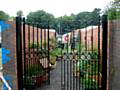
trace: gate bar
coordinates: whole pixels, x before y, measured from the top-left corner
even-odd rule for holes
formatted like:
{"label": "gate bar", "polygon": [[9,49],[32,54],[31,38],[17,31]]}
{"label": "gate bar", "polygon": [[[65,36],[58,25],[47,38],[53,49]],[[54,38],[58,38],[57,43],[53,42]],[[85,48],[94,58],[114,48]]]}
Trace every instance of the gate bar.
{"label": "gate bar", "polygon": [[98,90],[101,90],[99,88],[100,84],[99,80],[100,82],[100,74],[99,76],[100,72],[99,74],[100,70],[100,48],[101,42],[100,43],[101,39],[100,35],[101,37],[100,26],[100,17],[99,15],[99,19],[98,30]]}
{"label": "gate bar", "polygon": [[21,32],[22,28],[21,27],[21,22],[22,18],[20,17],[16,17],[16,49],[17,55],[16,53],[17,59],[17,70],[18,84],[18,90],[23,90],[23,72],[22,59],[22,39],[21,35],[22,37]]}
{"label": "gate bar", "polygon": [[48,39],[48,83],[50,86],[50,67],[49,66],[50,60],[49,49],[50,51],[49,42],[49,31],[50,27],[49,24],[50,22],[48,20],[48,28],[47,26],[48,31],[47,35]]}
{"label": "gate bar", "polygon": [[106,90],[107,88],[107,52],[108,46],[107,48],[108,34],[108,28],[107,15],[103,15],[102,20],[103,36],[103,37],[102,41],[103,39],[102,43],[103,41],[102,46],[102,51],[103,55],[102,56],[102,90]]}
{"label": "gate bar", "polygon": [[24,83],[25,81],[24,86],[26,86],[26,76],[27,78],[26,73],[26,40],[25,36],[26,38],[25,27],[25,18],[23,18],[23,28],[22,26],[23,30],[23,46],[24,58]]}

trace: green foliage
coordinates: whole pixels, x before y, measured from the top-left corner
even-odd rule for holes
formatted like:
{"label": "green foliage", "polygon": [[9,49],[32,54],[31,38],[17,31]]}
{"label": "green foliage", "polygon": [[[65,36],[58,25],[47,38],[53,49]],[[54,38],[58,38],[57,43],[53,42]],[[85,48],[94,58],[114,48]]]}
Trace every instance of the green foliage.
{"label": "green foliage", "polygon": [[[93,58],[89,60],[88,59],[82,60],[84,59],[80,59],[78,63],[77,63],[75,68],[76,68],[77,71],[80,71],[80,75],[84,76],[82,77],[80,77],[80,78],[82,82],[81,83],[85,86],[85,90],[94,90],[98,89],[98,80],[94,80],[97,79],[93,77],[98,76],[99,73],[101,73],[101,69],[102,69],[101,65],[99,65],[99,72],[98,69],[98,50],[97,49],[93,49],[95,50],[91,53],[89,53],[91,57]],[[88,53],[84,52],[84,55],[87,55]]]}
{"label": "green foliage", "polygon": [[[65,33],[67,33],[75,29],[82,28],[92,25],[97,25],[99,22],[100,9],[96,8],[91,12],[81,12],[77,14],[76,15],[72,14],[69,16],[66,15],[58,18],[56,19],[56,23],[57,25],[56,26],[60,24],[58,23],[61,23],[62,31],[63,35]],[[59,30],[60,29],[56,27],[57,33]]]}
{"label": "green foliage", "polygon": [[50,65],[54,65],[56,61],[56,57],[51,57],[50,63],[52,64]]}
{"label": "green foliage", "polygon": [[100,17],[100,13],[101,9],[97,8],[96,8],[92,11],[91,15],[92,21],[88,23],[92,23],[92,25],[98,25],[100,21],[99,22]]}
{"label": "green foliage", "polygon": [[56,47],[56,40],[54,38],[50,38],[52,39],[49,39],[49,42],[50,48],[51,46],[54,50]]}
{"label": "green foliage", "polygon": [[0,20],[5,20],[5,21],[9,19],[9,15],[3,11],[0,11]]}
{"label": "green foliage", "polygon": [[38,42],[38,44],[36,43],[31,43],[29,46],[29,48],[33,49],[34,48],[39,48],[40,46]]}
{"label": "green foliage", "polygon": [[54,65],[56,61],[57,56],[60,55],[61,55],[61,49],[60,48],[56,48],[50,52],[50,60],[51,58],[50,62],[53,66]]}
{"label": "green foliage", "polygon": [[43,68],[41,64],[37,64],[29,66],[29,69],[28,67],[26,74],[27,72],[30,77],[31,77],[35,75],[44,75],[45,74],[45,70],[44,72]]}
{"label": "green foliage", "polygon": [[24,11],[20,10],[18,11],[17,11],[16,15],[19,16],[23,16],[23,12]]}
{"label": "green foliage", "polygon": [[[35,54],[39,53],[39,55],[40,53],[39,58],[43,58],[48,56],[48,49],[43,47],[41,48],[40,44],[38,43],[39,44],[35,43],[31,43],[29,46],[30,49],[34,49],[34,53],[37,53]],[[38,50],[37,51],[37,49],[38,49]]]}
{"label": "green foliage", "polygon": [[81,79],[84,86],[85,86],[85,90],[98,90],[98,85],[97,81],[93,80],[95,79],[89,78],[83,78]]}
{"label": "green foliage", "polygon": [[31,78],[33,77],[27,77],[26,79],[26,83],[25,84],[30,87],[30,85],[34,86],[35,84],[35,80]]}
{"label": "green foliage", "polygon": [[48,20],[49,22],[50,28],[53,28],[54,16],[53,15],[46,12],[42,10],[39,10],[35,12],[30,12],[27,16],[27,22],[31,24],[38,23],[39,25],[39,27],[47,28],[48,26]]}
{"label": "green foliage", "polygon": [[84,44],[80,43],[82,44],[78,43],[77,44],[75,48],[77,51],[78,49],[78,53],[80,49],[81,50],[85,47]]}
{"label": "green foliage", "polygon": [[39,10],[35,12],[30,12],[27,16],[27,22],[31,24],[38,23],[40,27],[45,28],[47,28],[48,24],[48,20],[49,22],[50,28],[55,29],[58,33],[61,26],[62,30],[62,34],[68,33],[69,32],[75,29],[82,28],[92,25],[97,25],[99,21],[100,9],[96,8],[91,12],[81,12],[77,14],[76,15],[72,14],[69,16],[66,15],[56,18],[55,19],[53,15],[42,10]]}
{"label": "green foliage", "polygon": [[110,4],[105,12],[107,15],[108,13],[108,18],[109,20],[113,20],[120,19],[120,0],[115,0],[110,3],[112,4]]}
{"label": "green foliage", "polygon": [[26,72],[28,75],[24,80],[26,79],[25,85],[26,83],[27,87],[26,88],[30,90],[34,90],[32,89],[34,88],[36,83],[35,79],[32,78],[35,76],[41,76],[45,75],[45,71],[42,66],[41,64],[34,64],[36,65],[31,65],[27,68]]}
{"label": "green foliage", "polygon": [[59,55],[61,55],[61,49],[60,48],[56,48],[50,52],[51,57],[55,57]]}

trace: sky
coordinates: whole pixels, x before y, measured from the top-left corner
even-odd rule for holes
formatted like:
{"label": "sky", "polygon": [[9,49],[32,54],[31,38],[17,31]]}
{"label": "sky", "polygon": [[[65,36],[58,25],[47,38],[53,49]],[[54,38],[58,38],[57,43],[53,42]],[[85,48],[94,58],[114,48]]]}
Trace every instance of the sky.
{"label": "sky", "polygon": [[62,16],[65,15],[70,15],[72,13],[76,14],[80,12],[87,11],[91,11],[95,8],[99,8],[104,9],[105,6],[111,1],[113,0],[0,0],[0,10],[2,10],[6,12],[7,13],[12,16],[16,16],[16,12],[19,10],[22,10],[25,17],[28,13],[29,15],[29,12],[33,12],[37,10],[45,10],[47,12],[52,14],[56,17]]}

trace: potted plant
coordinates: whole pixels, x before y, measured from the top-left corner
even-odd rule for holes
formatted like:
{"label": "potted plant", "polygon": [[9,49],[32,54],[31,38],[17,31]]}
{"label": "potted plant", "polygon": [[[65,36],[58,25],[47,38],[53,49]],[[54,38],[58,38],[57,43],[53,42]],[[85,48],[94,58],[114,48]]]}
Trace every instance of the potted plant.
{"label": "potted plant", "polygon": [[50,54],[50,65],[51,69],[57,68],[56,67],[57,63],[57,59],[58,51],[59,50],[55,49],[51,51]]}
{"label": "potted plant", "polygon": [[56,59],[56,57],[51,57],[50,64],[51,69],[55,69],[57,64]]}
{"label": "potted plant", "polygon": [[[35,89],[36,81],[30,77],[27,77],[26,80],[25,85],[25,89],[28,90],[34,90]],[[24,80],[25,80],[25,79],[24,78]]]}
{"label": "potted plant", "polygon": [[47,77],[46,73],[41,64],[35,64],[31,65],[28,69],[27,72],[30,78],[32,78],[35,82],[36,86],[42,86],[47,79]]}

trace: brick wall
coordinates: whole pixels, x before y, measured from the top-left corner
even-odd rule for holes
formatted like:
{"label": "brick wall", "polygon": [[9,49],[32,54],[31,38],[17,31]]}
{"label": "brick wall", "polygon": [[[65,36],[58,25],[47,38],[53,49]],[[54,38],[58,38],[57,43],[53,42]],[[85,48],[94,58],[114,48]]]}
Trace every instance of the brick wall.
{"label": "brick wall", "polygon": [[[91,49],[91,42],[92,44],[91,35],[93,38],[93,46],[94,48],[98,48],[98,27],[97,26],[93,27],[93,37],[92,34],[92,27],[87,28],[87,37],[86,35],[85,32],[86,34],[85,29],[81,29],[81,41],[83,45],[85,42],[85,38],[86,36],[87,43],[88,50],[89,49]],[[100,27],[100,47],[102,50],[102,27]],[[79,36],[79,30],[75,30],[75,34],[78,34]]]}
{"label": "brick wall", "polygon": [[107,74],[111,75],[109,77],[109,84],[110,84],[109,88],[110,86],[109,90],[119,90],[120,88],[120,20],[117,20],[109,22],[109,31],[110,29],[109,33],[110,32],[109,36],[110,34],[110,39],[109,44],[110,48],[109,53],[110,58],[109,59],[109,73]]}
{"label": "brick wall", "polygon": [[10,29],[9,27],[8,29],[3,31],[2,34],[2,48],[6,48],[5,49],[10,51],[10,54],[6,55],[10,57],[10,60],[8,61],[4,64],[3,65],[3,74],[5,78],[9,84],[10,86],[11,84],[12,90],[17,90],[17,77],[16,62],[17,62],[16,59],[16,42],[15,44],[16,40],[15,35],[16,37],[15,23],[13,22],[6,22],[10,25]]}
{"label": "brick wall", "polygon": [[[33,43],[33,28],[31,25],[29,28],[27,24],[25,27],[25,34],[26,38],[25,36],[26,43],[26,47],[28,47],[29,42],[28,39],[28,35],[29,37],[28,33],[30,30],[30,43]],[[48,35],[48,30],[47,29],[40,29],[39,27],[38,32],[38,41],[40,44],[41,40],[41,33],[42,35],[42,43],[44,43],[45,38],[46,38],[46,42],[48,41],[48,37],[47,33]],[[51,29],[49,31],[49,37],[50,39],[54,39],[55,37],[55,31]],[[37,43],[37,29],[38,28],[34,27],[34,43]],[[46,37],[45,36],[44,34],[46,33]],[[42,34],[41,31],[42,30]],[[43,31],[45,30],[45,32]]]}

